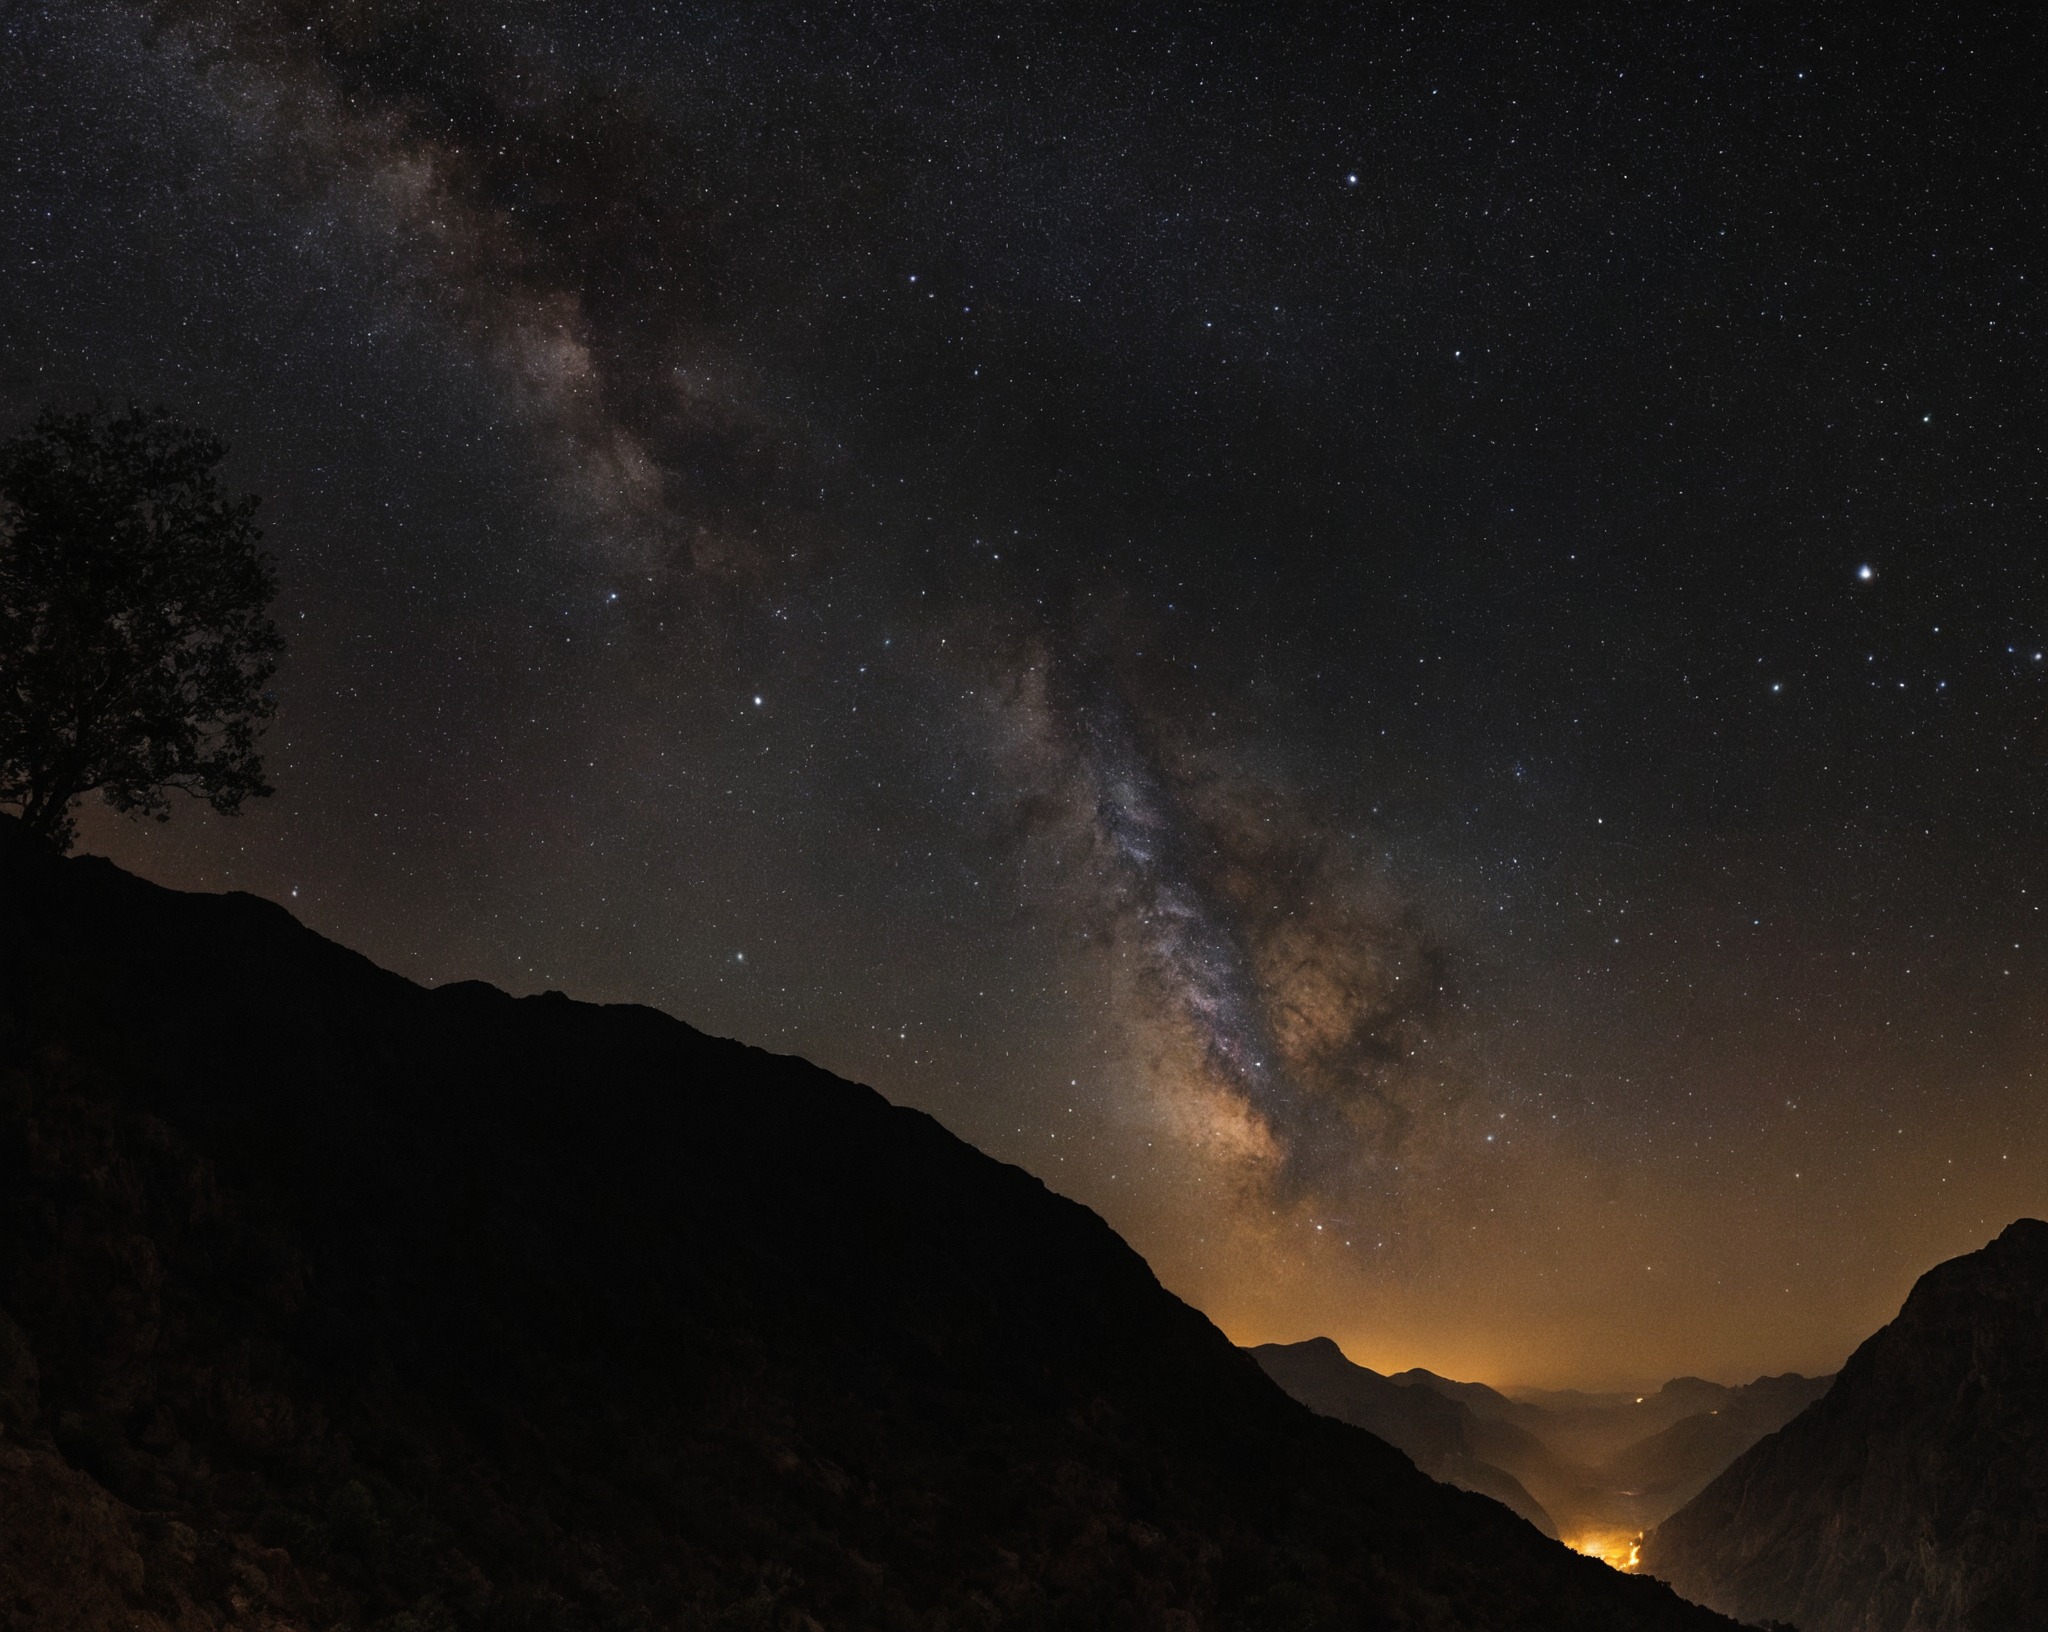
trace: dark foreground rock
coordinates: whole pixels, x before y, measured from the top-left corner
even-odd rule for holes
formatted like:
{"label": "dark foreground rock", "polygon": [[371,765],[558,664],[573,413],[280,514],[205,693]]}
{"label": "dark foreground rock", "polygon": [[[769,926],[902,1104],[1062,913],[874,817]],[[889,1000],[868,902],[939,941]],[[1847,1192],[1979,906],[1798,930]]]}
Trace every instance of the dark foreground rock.
{"label": "dark foreground rock", "polygon": [[931,1120],[804,1064],[709,1038],[652,1011],[407,984],[252,898],[174,895],[96,861],[47,858],[0,821],[0,1627],[54,1629],[348,1628],[622,1632],[642,1628],[1698,1628],[1728,1623],[1556,1546],[1495,1503],[1432,1483],[1383,1442],[1293,1403],[1088,1211],[957,1141]]}
{"label": "dark foreground rock", "polygon": [[2022,1219],[1980,1251],[1941,1264],[1919,1280],[1896,1319],[1857,1349],[1826,1396],[1749,1451],[1647,1539],[1643,1564],[1690,1594],[1745,1618],[1788,1620],[1807,1632],[2013,1632],[2048,1625],[2048,1224]]}

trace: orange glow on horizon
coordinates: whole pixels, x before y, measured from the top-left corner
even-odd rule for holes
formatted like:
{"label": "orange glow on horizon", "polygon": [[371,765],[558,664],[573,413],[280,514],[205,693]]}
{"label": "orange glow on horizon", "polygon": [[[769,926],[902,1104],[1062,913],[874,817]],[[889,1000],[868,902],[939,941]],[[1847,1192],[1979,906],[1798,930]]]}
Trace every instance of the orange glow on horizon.
{"label": "orange glow on horizon", "polygon": [[1642,1533],[1611,1531],[1585,1533],[1564,1538],[1567,1546],[1584,1555],[1595,1558],[1624,1573],[1632,1572],[1638,1567]]}

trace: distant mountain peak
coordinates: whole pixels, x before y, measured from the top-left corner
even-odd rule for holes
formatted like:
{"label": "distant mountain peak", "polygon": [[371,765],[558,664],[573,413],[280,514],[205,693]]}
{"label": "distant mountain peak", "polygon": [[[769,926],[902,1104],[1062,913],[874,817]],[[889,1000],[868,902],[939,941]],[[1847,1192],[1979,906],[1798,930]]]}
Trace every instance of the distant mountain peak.
{"label": "distant mountain peak", "polygon": [[1431,1388],[1390,1378],[1348,1360],[1333,1339],[1318,1337],[1297,1343],[1258,1345],[1249,1351],[1269,1376],[1309,1408],[1367,1430],[1396,1447],[1433,1478],[1498,1500],[1551,1537],[1559,1535],[1554,1518],[1517,1478],[1485,1454],[1486,1430],[1466,1403]]}

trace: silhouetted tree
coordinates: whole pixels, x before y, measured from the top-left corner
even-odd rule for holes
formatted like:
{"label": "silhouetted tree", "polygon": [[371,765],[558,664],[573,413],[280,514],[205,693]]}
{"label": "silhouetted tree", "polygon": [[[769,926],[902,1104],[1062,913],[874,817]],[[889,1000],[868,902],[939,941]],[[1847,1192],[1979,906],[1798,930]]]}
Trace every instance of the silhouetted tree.
{"label": "silhouetted tree", "polygon": [[265,689],[283,644],[266,610],[277,586],[252,518],[257,499],[224,495],[214,474],[227,449],[217,438],[162,411],[131,407],[124,412],[43,413],[27,432],[0,446],[0,802],[17,805],[25,825],[62,851],[74,838],[73,805],[96,789],[114,809],[168,819],[172,789],[203,799],[230,815],[248,798],[269,795],[255,741],[274,704]]}

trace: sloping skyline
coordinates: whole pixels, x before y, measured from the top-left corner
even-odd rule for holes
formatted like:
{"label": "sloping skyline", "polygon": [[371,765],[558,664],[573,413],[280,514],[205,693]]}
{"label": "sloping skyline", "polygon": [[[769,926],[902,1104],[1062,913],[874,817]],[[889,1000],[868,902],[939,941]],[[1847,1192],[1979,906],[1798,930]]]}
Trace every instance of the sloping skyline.
{"label": "sloping skyline", "polygon": [[87,809],[83,845],[181,887],[254,889],[407,975],[643,1003],[868,1082],[1096,1209],[1239,1342],[1333,1336],[1361,1363],[1520,1384],[1831,1371],[1925,1268],[2048,1206],[2038,1071],[2048,1019],[2039,915],[2048,585],[2041,550],[2037,20],[2016,8],[1921,26],[1852,14],[1412,18],[1393,10],[1030,7],[995,21],[897,8],[198,5],[26,7],[1,18],[0,415],[135,396],[203,418],[233,443],[232,481],[262,495],[289,643],[264,808],[143,830]]}

